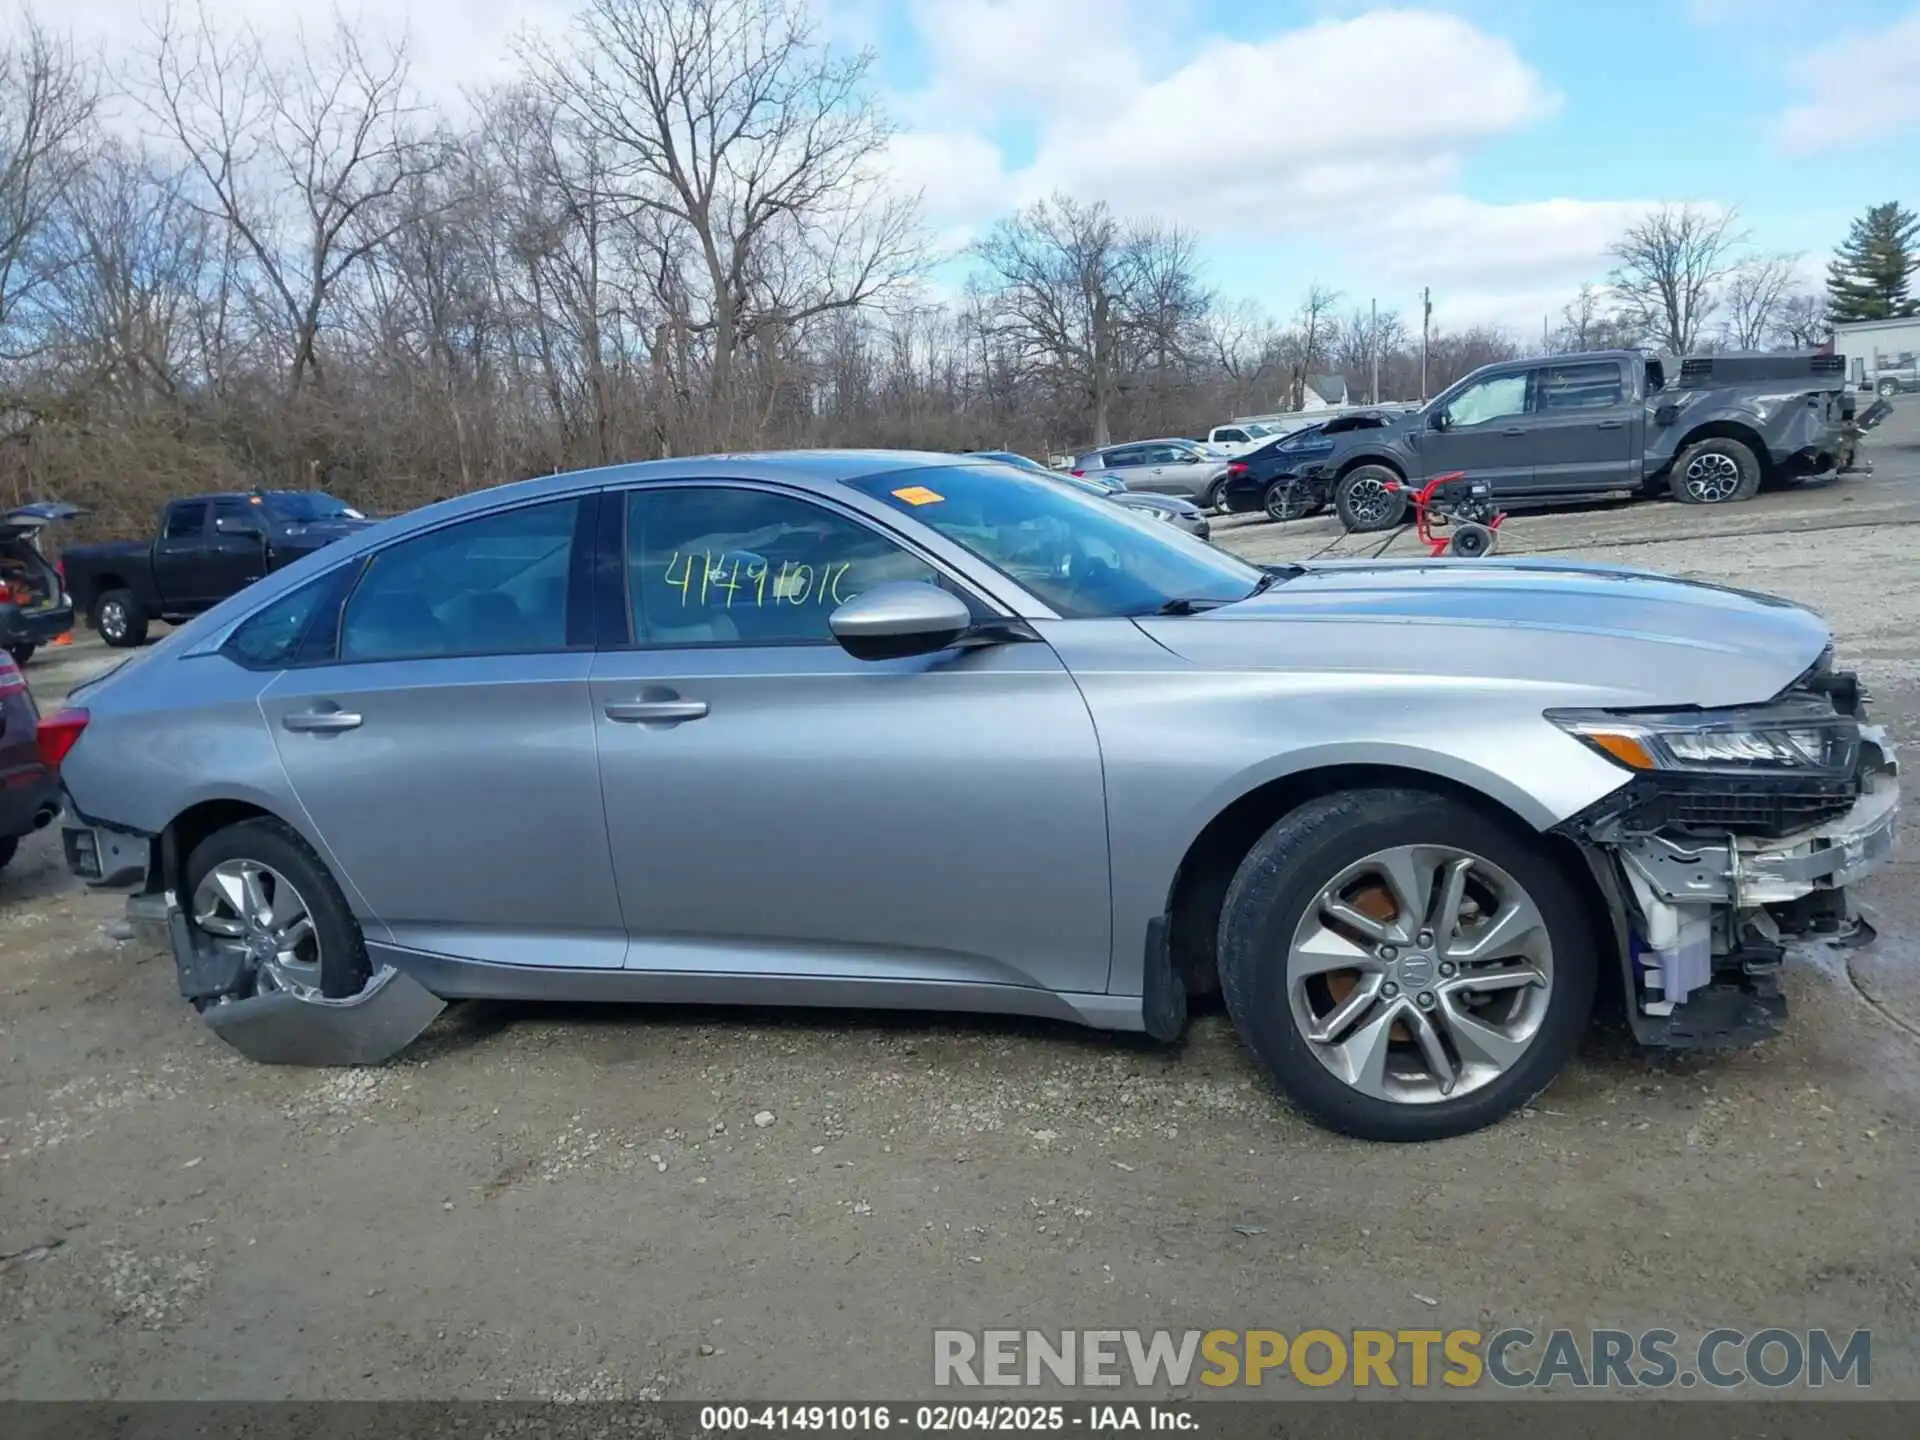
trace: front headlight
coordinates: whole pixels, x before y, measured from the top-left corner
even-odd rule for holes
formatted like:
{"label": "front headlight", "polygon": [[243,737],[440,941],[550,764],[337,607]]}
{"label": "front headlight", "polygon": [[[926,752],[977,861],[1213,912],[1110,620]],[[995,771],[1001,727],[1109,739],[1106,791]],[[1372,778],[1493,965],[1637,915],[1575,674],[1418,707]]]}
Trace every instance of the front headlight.
{"label": "front headlight", "polygon": [[1714,710],[1662,712],[1559,710],[1545,712],[1548,719],[1611,760],[1635,771],[1672,771],[1754,775],[1775,773],[1848,774],[1854,769],[1859,743],[1858,722],[1837,712],[1826,698],[1808,695],[1761,705]]}

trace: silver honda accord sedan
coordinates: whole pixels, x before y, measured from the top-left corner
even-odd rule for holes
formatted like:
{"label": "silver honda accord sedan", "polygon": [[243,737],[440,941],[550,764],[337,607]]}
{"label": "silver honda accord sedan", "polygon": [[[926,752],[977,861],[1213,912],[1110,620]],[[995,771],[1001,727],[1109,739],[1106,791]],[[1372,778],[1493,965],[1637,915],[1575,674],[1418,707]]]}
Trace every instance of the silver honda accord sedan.
{"label": "silver honda accord sedan", "polygon": [[1412,560],[1257,567],[1108,502],[995,463],[905,452],[709,456],[553,476],[457,498],[370,528],[273,574],[75,693],[41,738],[64,763],[67,864],[92,884],[128,889],[131,918],[167,938],[183,995],[234,1048],[268,1063],[374,1063],[400,1051],[450,1002],[473,997],[865,1006],[1046,1016],[1175,1041],[1192,1006],[1217,996],[1277,1090],[1324,1124],[1361,1137],[1422,1140],[1485,1126],[1541,1091],[1575,1052],[1604,976],[1647,1046],[1725,1045],[1770,1034],[1784,1015],[1778,969],[1793,937],[1870,938],[1846,890],[1890,851],[1898,796],[1895,757],[1815,615],[1782,600],[1637,572],[1543,561]]}

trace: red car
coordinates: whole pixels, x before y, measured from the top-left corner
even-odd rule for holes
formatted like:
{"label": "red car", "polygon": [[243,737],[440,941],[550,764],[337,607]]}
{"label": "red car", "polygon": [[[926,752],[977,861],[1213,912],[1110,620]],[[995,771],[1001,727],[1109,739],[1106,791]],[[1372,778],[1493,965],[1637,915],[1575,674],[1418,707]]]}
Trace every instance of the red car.
{"label": "red car", "polygon": [[39,712],[20,670],[6,653],[0,650],[0,868],[13,860],[20,838],[51,823],[60,812],[58,755],[50,754],[39,733]]}

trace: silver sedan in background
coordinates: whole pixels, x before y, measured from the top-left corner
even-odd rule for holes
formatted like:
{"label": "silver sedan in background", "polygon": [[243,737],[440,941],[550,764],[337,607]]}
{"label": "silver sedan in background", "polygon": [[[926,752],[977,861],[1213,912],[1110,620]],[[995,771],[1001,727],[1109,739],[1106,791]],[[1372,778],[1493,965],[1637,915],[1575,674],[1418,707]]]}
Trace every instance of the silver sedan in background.
{"label": "silver sedan in background", "polygon": [[971,458],[1000,461],[1089,493],[1101,496],[1119,505],[1174,524],[1203,540],[1210,538],[1211,526],[1205,510],[1189,501],[1170,495],[1129,491],[1120,480],[1101,472],[1074,472],[1053,470],[1013,451],[970,452]]}
{"label": "silver sedan in background", "polygon": [[1406,1140],[1462,1133],[1505,1115],[1549,1084],[1581,1041],[1603,970],[1618,977],[1637,1037],[1667,1047],[1756,1037],[1778,1020],[1780,939],[1848,926],[1847,885],[1885,860],[1898,799],[1893,756],[1811,613],[1778,600],[1638,572],[1535,561],[1384,561],[1259,568],[1121,507],[998,463],[910,453],[824,452],[673,460],[542,478],[449,500],[368,529],[270,575],[74,693],[44,725],[64,753],[66,862],[90,883],[131,889],[130,915],[167,935],[183,994],[236,1049],[265,1062],[372,1063],[399,1051],[450,1001],[473,997],[879,1006],[1037,1015],[1176,1040],[1192,999],[1218,993],[1266,1076],[1319,1121],[1355,1135]]}
{"label": "silver sedan in background", "polygon": [[1201,443],[1181,438],[1167,438],[1106,447],[1078,457],[1071,473],[1116,478],[1131,492],[1159,493],[1182,497],[1211,512],[1225,508],[1225,482],[1229,460]]}

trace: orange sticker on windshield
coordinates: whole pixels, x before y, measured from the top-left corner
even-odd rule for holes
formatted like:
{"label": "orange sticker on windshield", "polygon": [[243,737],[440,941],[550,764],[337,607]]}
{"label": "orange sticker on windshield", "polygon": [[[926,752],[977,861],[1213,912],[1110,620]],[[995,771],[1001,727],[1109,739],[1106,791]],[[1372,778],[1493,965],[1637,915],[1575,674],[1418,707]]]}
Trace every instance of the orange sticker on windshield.
{"label": "orange sticker on windshield", "polygon": [[943,496],[923,486],[915,485],[892,491],[894,497],[914,506],[919,506],[943,501]]}

